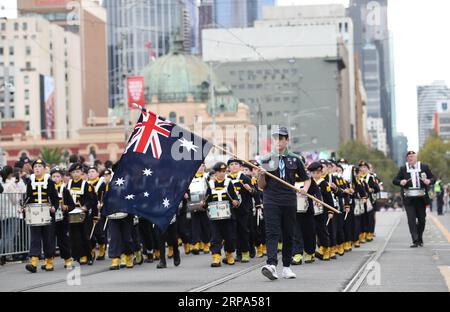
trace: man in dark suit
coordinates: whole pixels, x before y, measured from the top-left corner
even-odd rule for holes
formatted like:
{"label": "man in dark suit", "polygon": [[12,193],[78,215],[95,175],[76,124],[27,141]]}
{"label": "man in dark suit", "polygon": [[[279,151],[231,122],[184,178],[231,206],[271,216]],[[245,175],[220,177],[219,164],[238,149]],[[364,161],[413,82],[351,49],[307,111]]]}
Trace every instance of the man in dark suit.
{"label": "man in dark suit", "polygon": [[393,184],[401,187],[403,200],[408,219],[408,223],[413,242],[410,248],[416,248],[419,246],[423,247],[423,233],[425,228],[426,206],[429,201],[428,194],[429,187],[434,183],[435,179],[429,168],[429,166],[417,161],[417,154],[413,151],[409,151],[406,156],[406,164],[400,168],[400,170],[394,179]]}

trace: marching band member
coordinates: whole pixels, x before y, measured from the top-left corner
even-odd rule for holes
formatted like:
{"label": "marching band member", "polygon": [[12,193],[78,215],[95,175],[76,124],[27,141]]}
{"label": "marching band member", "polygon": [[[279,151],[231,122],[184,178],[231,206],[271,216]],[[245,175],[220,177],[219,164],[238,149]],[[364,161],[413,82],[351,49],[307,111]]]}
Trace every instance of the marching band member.
{"label": "marching band member", "polygon": [[[334,215],[332,211],[324,210],[322,206],[322,212],[317,212],[315,218],[316,232],[318,240],[317,244],[319,248],[315,255],[321,260],[325,261],[329,261],[330,259],[331,246],[330,239],[327,229],[326,222],[327,224],[327,218],[332,219]],[[311,177],[320,190],[322,199],[325,203],[333,207],[334,205],[334,201],[332,195],[332,191],[330,186],[324,178],[324,166],[319,162],[312,162],[308,167]]]}
{"label": "marching band member", "polygon": [[[252,184],[253,182],[256,192],[254,199],[255,205],[255,212],[252,223],[255,230],[255,239],[254,239],[257,250],[257,257],[260,258],[267,254],[267,250],[265,232],[265,225],[263,203],[263,192],[258,187],[258,183],[257,179],[258,173],[258,169],[253,167],[251,169]],[[259,163],[255,160],[250,160],[250,163],[257,167],[260,167]]]}
{"label": "marching band member", "polygon": [[364,233],[362,233],[362,240],[369,242],[373,240],[373,235],[375,228],[375,201],[374,194],[379,193],[380,189],[373,176],[370,172],[370,165],[364,161],[361,161],[359,164],[360,171],[361,169],[363,183],[365,184],[368,196],[366,204],[366,211],[367,211],[365,215],[366,219],[366,229]]}
{"label": "marching band member", "polygon": [[343,168],[340,164],[336,164],[335,168],[337,187],[340,189],[338,198],[339,204],[339,209],[342,214],[336,215],[337,229],[337,253],[342,257],[345,253],[346,249],[345,250],[347,239],[346,241],[345,224],[345,216],[350,210],[350,191],[348,187],[348,184],[343,177]]}
{"label": "marching band member", "polygon": [[361,242],[362,235],[362,230],[364,226],[363,219],[364,205],[367,200],[367,193],[364,185],[361,180],[362,174],[358,167],[353,167],[353,182],[355,191],[353,195],[354,209],[353,208],[354,216],[353,218],[354,222],[354,229],[353,246],[359,249]]}
{"label": "marching band member", "polygon": [[[205,253],[209,253],[211,236],[210,222],[207,213],[205,209],[200,207],[197,209],[192,210],[191,215],[192,239],[192,253],[196,255],[199,254],[200,246],[202,243],[204,247],[203,249]],[[196,194],[196,197],[204,197],[206,192],[206,186],[208,182],[208,176],[205,172],[206,167],[205,164],[202,164],[195,175],[193,181],[189,190],[189,198],[188,205],[194,206],[197,203],[193,203],[191,193],[193,190],[190,188],[194,185],[200,185],[200,192],[203,194]],[[184,244],[185,255],[191,252],[188,244]]]}
{"label": "marching band member", "polygon": [[264,170],[260,170],[260,175],[258,181],[258,187],[264,191],[263,203],[264,207],[266,229],[267,251],[267,265],[262,268],[262,274],[271,280],[278,279],[276,267],[278,263],[277,254],[277,244],[281,233],[283,242],[282,253],[283,270],[282,273],[283,278],[296,278],[290,267],[292,259],[293,236],[297,207],[297,196],[294,190],[267,175],[266,170],[270,173],[292,185],[298,181],[306,183],[304,187],[300,192],[304,195],[308,192],[311,183],[300,157],[288,151],[289,135],[288,130],[284,127],[280,127],[272,133],[272,138],[275,146],[275,150],[262,158],[261,165]]}
{"label": "marching band member", "polygon": [[[224,240],[224,247],[226,254],[224,261],[227,265],[232,265],[236,262],[233,257],[234,248],[233,235],[233,220],[234,214],[231,213],[231,209],[236,209],[239,205],[238,197],[235,191],[232,181],[226,177],[227,164],[220,162],[214,165],[213,169],[215,173],[214,178],[209,181],[206,194],[206,203],[210,219],[211,233],[212,233],[211,246],[212,260],[211,267],[221,267],[221,251]],[[219,204],[224,204],[220,207],[224,210],[219,210]],[[220,214],[222,211],[224,214]]]}
{"label": "marching band member", "polygon": [[175,214],[172,219],[168,227],[165,232],[159,231],[159,235],[160,239],[159,238],[160,261],[157,265],[157,269],[167,268],[166,257],[166,250],[165,246],[167,244],[171,249],[173,254],[171,258],[173,258],[175,266],[179,266],[181,262],[180,254],[178,246],[177,225],[177,214]]}
{"label": "marching band member", "polygon": [[69,212],[69,216],[76,213],[80,215],[80,222],[70,223],[70,235],[72,255],[76,261],[83,265],[87,264],[92,265],[94,260],[91,253],[92,250],[89,237],[92,222],[97,222],[98,218],[98,201],[97,196],[92,186],[86,181],[82,179],[82,164],[76,163],[70,167],[69,171],[73,178],[67,183],[67,188],[70,192],[75,203],[75,209]]}
{"label": "marching band member", "polygon": [[[177,218],[177,232],[182,244],[188,248],[186,248],[190,253],[190,244],[192,240],[192,229],[191,220],[192,216],[190,212],[187,211],[187,208],[189,196],[189,191],[185,193],[185,194],[183,199],[177,212],[178,213]],[[172,247],[169,247],[168,252],[168,258],[172,258],[174,251]],[[205,243],[203,247],[204,253],[209,253],[209,248],[208,243]]]}
{"label": "marching band member", "polygon": [[[56,190],[55,185],[48,174],[45,174],[45,163],[41,158],[33,162],[32,167],[34,173],[30,176],[30,180],[27,184],[27,189],[25,199],[25,203],[32,204],[51,204],[50,213],[52,220],[51,224],[40,226],[30,226],[30,248],[29,255],[31,258],[31,263],[26,265],[26,270],[32,273],[36,273],[39,262],[39,258],[43,248],[45,259],[45,271],[53,271],[54,269],[53,257],[55,252],[54,231],[54,219],[55,213],[59,207],[59,203],[58,194]],[[18,210],[22,212],[22,208]]]}
{"label": "marching band member", "polygon": [[107,241],[106,234],[103,230],[106,218],[101,216],[100,212],[103,204],[106,184],[103,177],[100,177],[97,167],[92,166],[88,168],[88,182],[94,190],[97,196],[98,202],[97,206],[99,213],[98,218],[99,220],[95,226],[95,227],[91,241],[92,251],[92,258],[95,258],[95,248],[98,243],[99,253],[96,260],[105,260],[106,247]]}
{"label": "marching band member", "polygon": [[228,160],[227,164],[230,172],[227,177],[232,181],[240,203],[237,209],[232,211],[235,215],[235,229],[237,253],[237,260],[246,263],[250,261],[249,244],[249,219],[253,209],[253,198],[256,193],[256,189],[252,185],[251,179],[241,171],[242,161],[233,158]]}
{"label": "marching band member", "polygon": [[61,258],[64,259],[64,268],[72,268],[72,262],[70,244],[69,230],[68,211],[72,211],[75,207],[72,197],[67,189],[65,184],[62,182],[64,174],[63,170],[58,167],[56,167],[51,170],[51,177],[55,185],[58,194],[59,200],[59,206],[61,211],[56,214],[60,213],[61,219],[56,218],[55,231],[57,241],[60,253]]}

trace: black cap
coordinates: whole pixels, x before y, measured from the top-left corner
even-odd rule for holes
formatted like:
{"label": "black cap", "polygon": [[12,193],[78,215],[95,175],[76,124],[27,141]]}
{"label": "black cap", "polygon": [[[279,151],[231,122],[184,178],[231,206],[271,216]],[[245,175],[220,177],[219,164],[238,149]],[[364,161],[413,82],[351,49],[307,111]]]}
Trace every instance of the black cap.
{"label": "black cap", "polygon": [[246,163],[242,163],[241,166],[245,168],[248,168],[250,170],[254,169],[253,168],[251,165],[245,162]]}
{"label": "black cap", "polygon": [[257,162],[259,161],[253,160],[248,161],[255,166],[258,167],[260,167],[260,164]]}
{"label": "black cap", "polygon": [[53,167],[50,172],[51,175],[56,174],[54,173],[58,173],[62,175],[60,176],[64,176],[64,170],[61,168],[57,166],[55,167]]}
{"label": "black cap", "polygon": [[44,160],[39,158],[35,160],[32,164],[32,168],[34,168],[35,165],[39,165],[38,164],[43,166],[44,168],[46,165],[46,164]]}
{"label": "black cap", "polygon": [[284,136],[289,137],[289,133],[287,128],[285,127],[279,127],[273,130],[271,135],[273,136],[271,137],[276,136]]}
{"label": "black cap", "polygon": [[81,164],[79,163],[74,163],[74,165],[73,163],[69,169],[69,171],[70,173],[76,170],[81,170],[83,169]]}
{"label": "black cap", "polygon": [[98,170],[96,166],[90,166],[88,167],[88,171],[91,170],[96,170],[94,171],[98,172]]}
{"label": "black cap", "polygon": [[324,159],[320,159],[319,162],[320,163],[323,165],[327,166],[329,163],[328,161]]}
{"label": "black cap", "polygon": [[112,173],[113,172],[109,169],[105,169],[101,174],[103,176],[107,175],[111,175]]}
{"label": "black cap", "polygon": [[409,151],[407,152],[405,157],[408,157],[410,155],[416,155],[416,152],[414,151]]}
{"label": "black cap", "polygon": [[342,158],[340,159],[339,159],[338,163],[343,164],[348,164],[348,161],[346,159]]}
{"label": "black cap", "polygon": [[329,164],[333,165],[337,165],[337,162],[333,159],[328,159]]}
{"label": "black cap", "polygon": [[226,164],[222,162],[219,162],[215,164],[213,168],[213,171],[216,172],[220,171],[225,170],[227,169],[227,165]]}
{"label": "black cap", "polygon": [[312,163],[307,167],[308,171],[313,172],[320,170],[322,170],[323,166],[324,165],[320,162],[317,161]]}
{"label": "black cap", "polygon": [[368,168],[370,168],[369,164],[365,161],[361,160],[359,163],[359,167],[364,167],[364,166]]}
{"label": "black cap", "polygon": [[239,159],[235,158],[230,158],[227,162],[228,167],[231,163],[237,163],[241,165],[244,163]]}

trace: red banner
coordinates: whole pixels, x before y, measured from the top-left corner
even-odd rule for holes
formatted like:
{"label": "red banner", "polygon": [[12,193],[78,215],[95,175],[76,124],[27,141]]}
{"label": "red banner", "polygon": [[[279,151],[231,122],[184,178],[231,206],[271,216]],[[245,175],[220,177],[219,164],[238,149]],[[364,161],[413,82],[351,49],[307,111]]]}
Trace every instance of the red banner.
{"label": "red banner", "polygon": [[144,77],[140,76],[131,76],[133,77],[128,77],[128,104],[129,108],[133,108],[138,109],[132,104],[136,104],[144,108],[145,104],[144,81]]}

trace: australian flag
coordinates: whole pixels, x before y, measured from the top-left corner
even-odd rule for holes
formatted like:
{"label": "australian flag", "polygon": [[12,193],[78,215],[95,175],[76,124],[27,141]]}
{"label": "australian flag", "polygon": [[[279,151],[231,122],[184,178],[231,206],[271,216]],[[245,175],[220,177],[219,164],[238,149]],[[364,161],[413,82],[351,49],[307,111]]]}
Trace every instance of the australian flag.
{"label": "australian flag", "polygon": [[202,138],[151,112],[142,109],[141,115],[133,131],[123,154],[117,166],[107,194],[102,212],[106,216],[118,212],[122,212],[143,217],[151,221],[161,230],[165,230],[176,212],[196,172],[212,147],[210,143]]}

